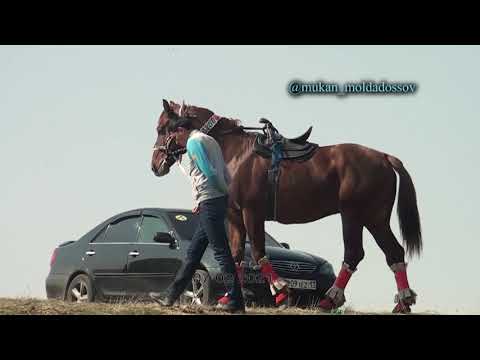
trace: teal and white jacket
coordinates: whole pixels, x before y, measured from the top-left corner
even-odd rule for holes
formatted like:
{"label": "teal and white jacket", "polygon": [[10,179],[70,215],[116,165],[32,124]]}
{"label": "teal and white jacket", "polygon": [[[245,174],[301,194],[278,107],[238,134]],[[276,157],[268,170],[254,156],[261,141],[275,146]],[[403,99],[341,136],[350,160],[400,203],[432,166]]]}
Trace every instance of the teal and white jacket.
{"label": "teal and white jacket", "polygon": [[197,130],[193,130],[190,134],[186,144],[188,163],[188,167],[186,172],[189,177],[193,187],[192,195],[196,206],[202,201],[227,195],[231,177],[225,164],[221,148],[214,138]]}

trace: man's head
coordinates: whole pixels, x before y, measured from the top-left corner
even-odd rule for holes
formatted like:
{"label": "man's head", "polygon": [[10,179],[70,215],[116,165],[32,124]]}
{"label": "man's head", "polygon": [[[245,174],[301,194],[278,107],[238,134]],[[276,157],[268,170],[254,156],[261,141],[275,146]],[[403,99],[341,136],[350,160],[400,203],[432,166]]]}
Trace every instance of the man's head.
{"label": "man's head", "polygon": [[198,129],[214,114],[211,110],[190,105],[181,105],[171,101],[163,100],[163,111],[158,118],[156,129],[157,137],[153,149],[151,161],[151,169],[156,176],[163,176],[169,173],[169,169],[175,163],[175,159],[170,152],[183,150],[190,134],[192,129]]}
{"label": "man's head", "polygon": [[175,134],[175,141],[178,146],[185,147],[189,136],[193,128],[192,124],[191,119],[187,118],[181,118],[173,124],[170,128],[170,131]]}

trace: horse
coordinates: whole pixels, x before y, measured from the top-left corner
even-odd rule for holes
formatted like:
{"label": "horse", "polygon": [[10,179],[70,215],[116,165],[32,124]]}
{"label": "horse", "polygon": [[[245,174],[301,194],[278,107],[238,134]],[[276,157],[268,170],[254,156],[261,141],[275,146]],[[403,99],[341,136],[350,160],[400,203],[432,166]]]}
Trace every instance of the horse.
{"label": "horse", "polygon": [[[418,295],[409,286],[405,256],[420,255],[423,247],[420,221],[414,184],[411,177],[400,159],[392,155],[357,144],[344,143],[326,146],[317,146],[311,157],[306,161],[282,160],[279,165],[281,171],[279,176],[276,221],[283,224],[299,224],[312,222],[331,215],[341,214],[344,254],[340,270],[333,285],[318,304],[319,308],[329,312],[345,304],[345,289],[351,277],[364,257],[363,240],[363,228],[368,229],[385,256],[387,265],[393,272],[398,291],[395,296],[393,313],[410,313]],[[163,110],[158,119],[156,130],[158,136],[153,148],[151,168],[156,176],[165,176],[178,158],[185,150],[176,145],[170,126],[181,118],[190,118],[194,128],[206,132],[218,141],[232,179],[229,186],[228,231],[232,253],[240,279],[244,270],[245,234],[250,238],[252,258],[269,284],[277,306],[284,304],[290,292],[287,282],[278,275],[269,262],[265,252],[265,224],[268,206],[265,195],[268,190],[267,172],[272,162],[253,151],[256,134],[246,131],[240,120],[220,116],[206,108],[163,100]],[[400,245],[390,227],[391,212],[396,198],[397,173],[399,178],[397,213],[404,246]]]}

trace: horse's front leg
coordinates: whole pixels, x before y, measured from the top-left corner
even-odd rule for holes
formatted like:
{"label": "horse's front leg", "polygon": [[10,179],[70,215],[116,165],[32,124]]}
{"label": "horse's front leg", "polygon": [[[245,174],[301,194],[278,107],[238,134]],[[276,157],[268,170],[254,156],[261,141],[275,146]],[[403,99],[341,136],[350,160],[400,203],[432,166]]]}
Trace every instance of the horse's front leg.
{"label": "horse's front leg", "polygon": [[245,250],[246,232],[242,217],[240,210],[233,207],[229,207],[227,214],[230,245],[232,256],[235,262],[237,271],[237,275],[239,279],[241,285],[243,290],[244,284],[244,264]]}
{"label": "horse's front leg", "polygon": [[265,246],[265,229],[264,225],[265,221],[265,217],[258,206],[253,208],[247,208],[242,210],[243,219],[250,242],[253,261],[258,265],[263,276],[269,284],[271,292],[275,300],[275,304],[280,307],[288,305],[288,297],[289,291],[287,282],[279,276],[273,268],[266,255]]}

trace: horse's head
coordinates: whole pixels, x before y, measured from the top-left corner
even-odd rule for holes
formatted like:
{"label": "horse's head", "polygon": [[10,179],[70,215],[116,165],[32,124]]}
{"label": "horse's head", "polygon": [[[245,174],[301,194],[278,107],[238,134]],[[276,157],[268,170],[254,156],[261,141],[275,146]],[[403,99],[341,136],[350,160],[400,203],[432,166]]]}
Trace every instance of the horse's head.
{"label": "horse's head", "polygon": [[194,129],[200,129],[202,125],[206,123],[213,114],[210,110],[193,106],[188,106],[184,104],[180,105],[172,101],[163,100],[163,110],[159,118],[156,129],[157,133],[157,139],[154,146],[151,163],[151,168],[156,176],[163,176],[169,173],[170,168],[175,162],[181,154],[185,152],[184,148],[176,143],[176,131],[173,130],[176,123],[183,119],[189,119]]}

